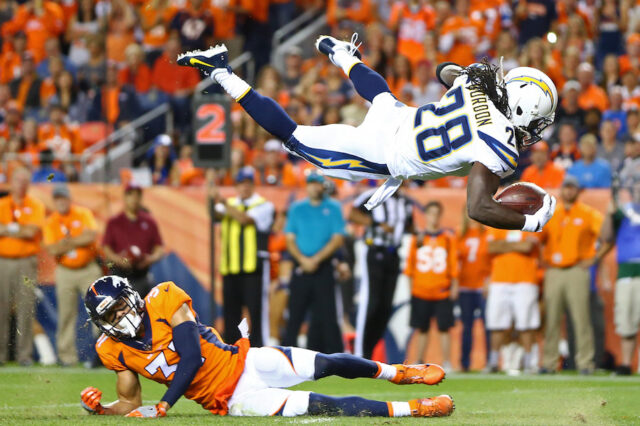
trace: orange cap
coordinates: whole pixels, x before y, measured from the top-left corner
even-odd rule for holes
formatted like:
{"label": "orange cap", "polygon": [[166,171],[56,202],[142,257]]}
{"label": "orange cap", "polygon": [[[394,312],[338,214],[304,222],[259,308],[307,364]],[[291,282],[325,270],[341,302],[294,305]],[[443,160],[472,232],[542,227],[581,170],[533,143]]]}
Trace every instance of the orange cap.
{"label": "orange cap", "polygon": [[547,152],[549,151],[549,147],[547,143],[544,141],[540,141],[532,145],[532,151],[543,151]]}

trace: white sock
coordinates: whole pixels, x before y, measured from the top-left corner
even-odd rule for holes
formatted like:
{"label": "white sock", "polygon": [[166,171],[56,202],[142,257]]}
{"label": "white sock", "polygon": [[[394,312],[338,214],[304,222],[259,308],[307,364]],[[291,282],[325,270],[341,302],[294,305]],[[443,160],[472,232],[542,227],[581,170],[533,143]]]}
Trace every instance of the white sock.
{"label": "white sock", "polygon": [[392,401],[390,402],[391,406],[392,410],[393,410],[392,417],[401,417],[410,416],[411,414],[411,409],[409,403],[410,402],[402,402]]}
{"label": "white sock", "polygon": [[351,55],[347,52],[343,50],[337,50],[333,57],[334,62],[338,64],[343,70],[348,77],[351,69],[356,64],[362,62],[356,57]]}
{"label": "white sock", "polygon": [[387,364],[379,362],[376,362],[378,365],[380,369],[380,373],[374,378],[378,379],[382,379],[389,380],[393,379],[396,375],[397,374],[397,370],[394,366]]}
{"label": "white sock", "polygon": [[210,77],[220,84],[226,92],[236,100],[238,100],[244,96],[251,88],[248,83],[233,73],[229,73],[227,69],[222,68],[213,70]]}

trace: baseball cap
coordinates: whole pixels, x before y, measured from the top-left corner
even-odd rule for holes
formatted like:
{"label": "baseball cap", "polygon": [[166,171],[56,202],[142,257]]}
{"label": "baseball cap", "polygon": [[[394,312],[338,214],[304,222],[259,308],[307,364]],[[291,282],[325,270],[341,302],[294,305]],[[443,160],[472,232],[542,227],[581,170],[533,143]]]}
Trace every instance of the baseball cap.
{"label": "baseball cap", "polygon": [[315,182],[316,183],[324,183],[325,180],[323,175],[319,173],[316,171],[312,171],[307,175],[306,180],[306,182],[309,183]]}
{"label": "baseball cap", "polygon": [[52,194],[53,198],[63,197],[66,198],[70,198],[70,192],[68,186],[64,184],[59,184],[54,187]]}
{"label": "baseball cap", "polygon": [[172,142],[171,137],[166,134],[161,134],[155,137],[155,144],[163,146],[170,146]]}
{"label": "baseball cap", "polygon": [[236,183],[239,183],[248,180],[252,182],[254,181],[255,173],[254,169],[249,166],[247,166],[240,169],[235,178]]}
{"label": "baseball cap", "polygon": [[531,148],[532,151],[543,151],[547,152],[549,151],[549,147],[547,143],[543,140],[540,141],[532,145]]}
{"label": "baseball cap", "polygon": [[575,80],[570,80],[565,83],[563,87],[563,93],[565,93],[569,91],[570,90],[575,90],[579,91],[581,87],[579,82]]}
{"label": "baseball cap", "polygon": [[568,174],[566,174],[563,181],[562,186],[574,186],[577,188],[581,188],[581,186],[579,180],[576,176]]}
{"label": "baseball cap", "polygon": [[135,183],[131,182],[126,185],[125,190],[124,189],[125,194],[134,191],[138,191],[140,194],[142,191],[142,187]]}

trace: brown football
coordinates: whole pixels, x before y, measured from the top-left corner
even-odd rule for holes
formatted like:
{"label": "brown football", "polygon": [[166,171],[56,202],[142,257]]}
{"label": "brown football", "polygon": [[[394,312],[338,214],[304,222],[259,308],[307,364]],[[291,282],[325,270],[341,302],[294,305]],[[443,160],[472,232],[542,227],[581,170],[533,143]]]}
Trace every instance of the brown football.
{"label": "brown football", "polygon": [[523,214],[533,214],[542,207],[544,197],[547,193],[536,185],[528,182],[519,182],[508,186],[495,197],[495,200],[504,206]]}

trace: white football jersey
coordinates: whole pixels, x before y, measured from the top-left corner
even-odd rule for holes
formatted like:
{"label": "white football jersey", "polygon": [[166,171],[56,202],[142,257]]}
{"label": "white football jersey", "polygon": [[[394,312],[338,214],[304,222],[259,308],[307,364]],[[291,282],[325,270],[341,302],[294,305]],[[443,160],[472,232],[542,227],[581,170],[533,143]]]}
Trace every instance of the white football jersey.
{"label": "white football jersey", "polygon": [[391,175],[395,178],[429,180],[449,175],[467,176],[474,162],[480,162],[495,174],[504,178],[515,171],[518,160],[518,154],[514,127],[482,92],[468,89],[467,76],[457,77],[452,86],[439,102],[424,105],[418,108],[408,108],[396,132],[393,143],[387,143],[387,164]]}

